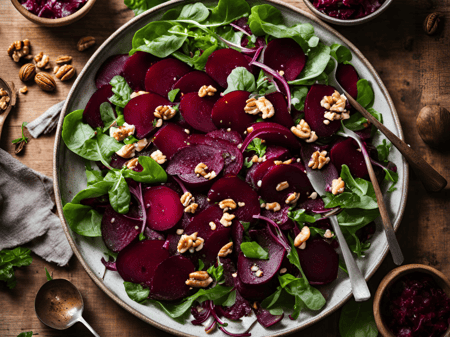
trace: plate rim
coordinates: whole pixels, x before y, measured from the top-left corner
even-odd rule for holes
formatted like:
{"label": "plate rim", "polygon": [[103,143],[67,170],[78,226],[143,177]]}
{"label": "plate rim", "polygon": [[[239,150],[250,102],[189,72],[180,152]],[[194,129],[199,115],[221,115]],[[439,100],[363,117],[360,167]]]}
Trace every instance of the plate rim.
{"label": "plate rim", "polygon": [[[124,24],[106,39],[90,58],[81,71],[68,94],[60,115],[55,136],[55,142],[53,152],[53,183],[55,198],[58,214],[65,234],[74,253],[84,269],[97,286],[109,296],[114,301],[123,308],[140,319],[162,330],[177,336],[182,336],[197,337],[194,335],[187,334],[153,320],[132,307],[123,301],[104,284],[102,279],[93,272],[87,264],[76,245],[74,238],[72,238],[68,225],[63,215],[62,208],[62,199],[60,194],[58,162],[62,137],[62,127],[67,108],[72,97],[74,91],[86,72],[88,67],[93,63],[95,59],[109,44],[116,36],[133,24],[143,18],[172,5],[186,2],[183,0],[172,0],[154,7],[133,18]],[[293,12],[297,15],[306,17],[343,41],[350,49],[355,54],[359,57],[364,65],[371,73],[389,105],[394,122],[398,130],[400,139],[404,140],[404,135],[396,108],[388,91],[377,72],[372,65],[362,53],[355,45],[333,28],[326,23],[322,21],[316,16],[292,5],[279,0],[266,0],[264,1],[287,9]],[[285,336],[306,328],[318,322],[333,313],[346,303],[352,297],[351,291],[340,303],[329,310],[313,317],[309,322],[280,333],[275,332],[269,335],[270,337]],[[394,225],[394,230],[397,230],[403,218],[407,200],[409,181],[409,165],[402,156],[404,177],[402,187],[404,192],[401,198],[397,221]],[[383,251],[381,259],[367,276],[365,280],[369,280],[378,269],[386,257],[389,250],[387,244]]]}

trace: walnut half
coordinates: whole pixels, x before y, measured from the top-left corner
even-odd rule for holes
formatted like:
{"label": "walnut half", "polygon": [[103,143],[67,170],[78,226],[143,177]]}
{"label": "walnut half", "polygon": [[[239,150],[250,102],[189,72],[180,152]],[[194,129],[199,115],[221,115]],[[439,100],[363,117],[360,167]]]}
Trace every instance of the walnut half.
{"label": "walnut half", "polygon": [[197,271],[189,274],[189,279],[185,282],[188,286],[192,287],[201,288],[205,288],[209,286],[213,281],[213,280],[210,276],[206,271]]}

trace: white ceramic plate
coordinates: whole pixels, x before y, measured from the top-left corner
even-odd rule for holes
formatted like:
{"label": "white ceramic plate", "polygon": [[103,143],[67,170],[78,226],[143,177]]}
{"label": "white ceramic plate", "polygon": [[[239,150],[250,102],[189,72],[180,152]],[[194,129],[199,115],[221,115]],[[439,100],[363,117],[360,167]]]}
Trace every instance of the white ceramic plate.
{"label": "white ceramic plate", "polygon": [[[62,141],[61,136],[63,117],[72,111],[84,108],[95,89],[94,77],[101,64],[111,55],[129,52],[133,35],[136,31],[152,21],[159,20],[167,10],[184,4],[182,0],[173,0],[138,16],[117,30],[94,54],[78,77],[69,94],[58,125],[54,151],[54,183],[57,205],[65,232],[73,250],[87,272],[98,286],[120,305],[133,314],[145,321],[159,328],[180,336],[197,336],[206,335],[203,327],[194,326],[189,323],[183,325],[171,319],[160,310],[152,305],[141,305],[129,299],[125,291],[121,277],[115,272],[107,272],[103,281],[101,278],[105,269],[100,260],[105,249],[102,239],[81,237],[70,230],[62,214],[62,201],[69,202],[77,192],[86,187],[84,159],[69,151]],[[371,82],[375,95],[375,109],[383,114],[385,125],[403,140],[403,135],[398,117],[392,101],[383,83],[373,68],[357,48],[337,32],[312,15],[280,1],[258,1],[258,3],[268,3],[280,9],[288,25],[306,21],[313,25],[319,38],[328,45],[339,43],[347,46],[353,53],[353,63],[361,77]],[[269,329],[265,329],[257,323],[251,330],[252,336],[279,336],[288,334],[306,327],[320,320],[336,310],[351,297],[351,286],[348,278],[341,270],[337,280],[321,288],[328,302],[320,312],[303,311],[298,319],[293,321],[286,317],[280,323]],[[394,228],[398,229],[405,207],[408,182],[408,165],[395,148],[389,158],[398,166],[399,180],[396,191],[385,196]],[[367,252],[365,258],[356,261],[367,280],[375,272],[387,254],[388,248],[381,224],[377,222],[377,230],[371,241],[371,247]],[[253,315],[244,320],[242,324],[230,324],[228,328],[231,332],[242,332],[256,319]],[[215,1],[204,1],[212,5]],[[217,331],[214,335],[219,335],[223,332]],[[251,6],[255,1],[249,0]]]}

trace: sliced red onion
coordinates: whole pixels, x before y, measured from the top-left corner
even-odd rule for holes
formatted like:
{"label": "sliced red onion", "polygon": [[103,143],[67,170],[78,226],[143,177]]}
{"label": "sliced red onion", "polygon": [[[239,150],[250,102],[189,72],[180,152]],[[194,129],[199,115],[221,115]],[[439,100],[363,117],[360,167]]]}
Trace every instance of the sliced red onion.
{"label": "sliced red onion", "polygon": [[146,226],[147,215],[145,209],[142,190],[142,184],[138,182],[137,187],[131,186],[131,184],[129,184],[129,188],[130,192],[131,193],[135,196],[140,204],[142,213],[142,221],[141,234],[143,234]]}
{"label": "sliced red onion", "polygon": [[116,264],[116,262],[114,261],[106,261],[103,256],[101,259],[102,264],[104,265],[107,270],[113,271],[117,271]]}
{"label": "sliced red onion", "polygon": [[276,241],[285,248],[288,253],[291,249],[291,248],[286,238],[277,224],[272,220],[266,217],[259,215],[253,215],[253,218],[263,220],[269,223],[275,230],[277,234],[275,237]]}
{"label": "sliced red onion", "polygon": [[250,63],[251,65],[254,62],[256,62],[261,52],[264,48],[262,45],[261,47],[259,47],[256,51],[254,56],[253,57],[253,58]]}
{"label": "sliced red onion", "polygon": [[254,49],[251,49],[243,47],[237,44],[231,42],[225,39],[218,35],[216,35],[218,39],[225,43],[227,45],[234,48],[239,49],[242,53],[249,54],[253,54],[258,50]]}
{"label": "sliced red onion", "polygon": [[176,176],[172,176],[173,179],[177,182],[181,189],[182,189],[183,193],[189,192],[181,180]]}
{"label": "sliced red onion", "polygon": [[225,322],[224,322],[220,319],[215,311],[215,307],[212,301],[210,301],[210,303],[211,313],[215,320],[219,325],[219,329],[226,334],[230,336],[239,337],[246,337],[251,336],[251,334],[247,332],[235,334],[228,331],[222,326],[225,325]]}
{"label": "sliced red onion", "polygon": [[251,36],[251,34],[249,34],[249,33],[245,31],[246,30],[232,23],[230,23],[230,27],[231,26],[236,29],[242,32],[246,35],[249,36]]}

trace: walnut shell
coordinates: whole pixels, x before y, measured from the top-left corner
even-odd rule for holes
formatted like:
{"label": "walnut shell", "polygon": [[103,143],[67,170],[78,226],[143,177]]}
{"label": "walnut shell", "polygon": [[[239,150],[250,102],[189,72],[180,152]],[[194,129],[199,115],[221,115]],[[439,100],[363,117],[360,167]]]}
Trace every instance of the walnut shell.
{"label": "walnut shell", "polygon": [[29,81],[33,79],[36,73],[36,69],[35,65],[31,64],[32,63],[27,63],[22,66],[19,71],[19,79],[24,82],[25,82]]}
{"label": "walnut shell", "polygon": [[416,121],[416,125],[419,133],[423,141],[431,147],[438,148],[442,148],[446,146],[450,143],[450,112],[446,109],[442,107],[434,105],[426,106],[420,111]]}
{"label": "walnut shell", "polygon": [[55,61],[56,64],[58,65],[62,65],[71,63],[72,59],[72,58],[73,57],[65,55],[67,56],[59,56]]}
{"label": "walnut shell", "polygon": [[439,27],[440,19],[440,13],[430,13],[426,18],[423,26],[424,30],[428,35],[432,35],[436,33]]}
{"label": "walnut shell", "polygon": [[36,74],[35,79],[36,84],[43,90],[45,91],[49,91],[50,92],[55,90],[56,88],[56,83],[54,79],[51,75],[48,74],[43,72],[40,72]]}

